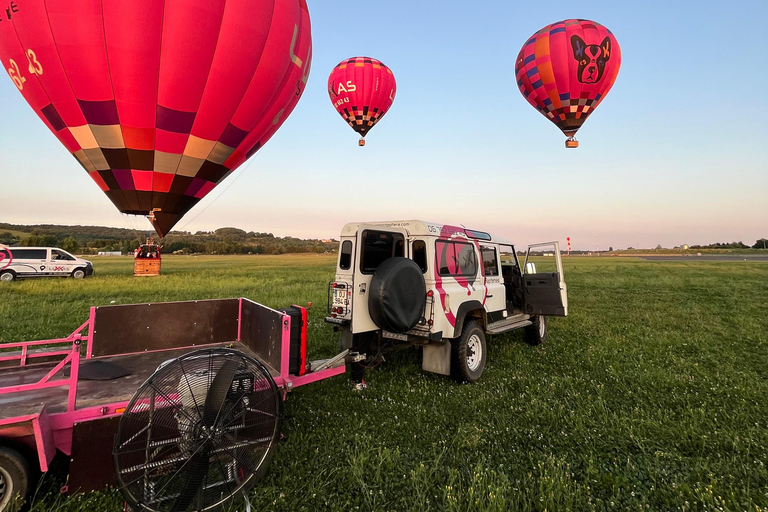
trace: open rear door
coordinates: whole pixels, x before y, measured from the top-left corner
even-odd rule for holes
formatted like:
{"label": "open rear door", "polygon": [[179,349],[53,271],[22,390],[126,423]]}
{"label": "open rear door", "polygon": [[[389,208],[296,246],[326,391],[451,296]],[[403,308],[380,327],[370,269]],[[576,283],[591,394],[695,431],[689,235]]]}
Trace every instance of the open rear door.
{"label": "open rear door", "polygon": [[555,241],[546,243],[534,244],[528,247],[524,268],[523,283],[525,292],[524,297],[525,312],[532,315],[567,316],[567,291],[564,279],[559,243]]}

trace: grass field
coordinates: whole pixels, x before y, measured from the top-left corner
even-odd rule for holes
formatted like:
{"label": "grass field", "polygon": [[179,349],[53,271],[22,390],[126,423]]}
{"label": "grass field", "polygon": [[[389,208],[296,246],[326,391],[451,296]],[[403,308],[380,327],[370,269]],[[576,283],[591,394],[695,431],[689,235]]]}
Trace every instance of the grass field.
{"label": "grass field", "polygon": [[[367,376],[372,388],[354,393],[343,376],[298,389],[288,396],[284,429],[286,436],[264,481],[251,495],[255,510],[399,510],[439,511],[688,510],[768,511],[768,264],[755,262],[649,262],[627,258],[573,258],[565,260],[565,275],[569,289],[570,317],[551,321],[547,344],[530,348],[518,332],[490,338],[488,364],[482,379],[474,385],[459,385],[441,376],[421,373],[419,352],[412,348],[394,354]],[[333,276],[333,256],[164,257],[164,275],[157,278],[132,278],[129,258],[94,258],[96,277],[84,280],[28,280],[0,286],[0,342],[56,337],[70,333],[86,319],[90,305],[245,296],[273,307],[313,301],[310,322],[310,357],[328,357],[338,349],[338,339],[323,320],[327,283]],[[31,510],[123,510],[118,492],[93,494],[65,500],[52,491],[61,483],[48,475]]]}

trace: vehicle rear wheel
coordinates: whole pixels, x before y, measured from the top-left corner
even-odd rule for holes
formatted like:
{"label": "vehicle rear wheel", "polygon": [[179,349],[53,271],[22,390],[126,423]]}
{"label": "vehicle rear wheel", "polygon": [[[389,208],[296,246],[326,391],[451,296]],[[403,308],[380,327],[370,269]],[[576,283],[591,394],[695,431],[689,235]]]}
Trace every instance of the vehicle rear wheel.
{"label": "vehicle rear wheel", "polygon": [[0,272],[0,281],[5,282],[10,282],[14,280],[15,280],[16,276],[14,272],[9,270],[5,270],[7,271]]}
{"label": "vehicle rear wheel", "polygon": [[527,343],[535,346],[544,343],[547,338],[547,326],[546,317],[541,315],[536,315],[531,319],[532,325],[524,327],[524,336]]}
{"label": "vehicle rear wheel", "polygon": [[480,378],[484,370],[486,362],[486,343],[485,334],[481,326],[475,321],[465,321],[461,336],[452,341],[452,355],[451,359],[452,367],[452,374],[453,378],[460,382],[475,382]]}
{"label": "vehicle rear wheel", "polygon": [[85,276],[85,272],[83,269],[79,268],[72,272],[72,277],[76,279],[83,279]]}
{"label": "vehicle rear wheel", "polygon": [[17,451],[6,447],[0,446],[0,511],[5,510],[18,496],[22,499],[26,498],[29,490],[30,471],[28,461]]}

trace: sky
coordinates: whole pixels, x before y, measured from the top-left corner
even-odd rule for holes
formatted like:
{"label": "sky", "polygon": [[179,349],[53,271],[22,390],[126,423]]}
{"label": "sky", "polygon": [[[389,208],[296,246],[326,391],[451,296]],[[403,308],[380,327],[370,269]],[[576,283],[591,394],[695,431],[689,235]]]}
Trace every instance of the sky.
{"label": "sky", "polygon": [[[192,232],[228,226],[301,238],[337,238],[345,222],[418,219],[488,231],[511,240],[518,246],[570,237],[574,250],[688,245],[740,241],[751,245],[768,234],[768,94],[768,4],[765,0],[630,2],[570,1],[518,2],[514,1],[392,0],[373,2],[308,0],[312,23],[313,62],[306,90],[295,110],[270,141],[256,154],[195,206],[175,227]],[[121,214],[30,109],[8,77],[0,78],[0,222],[102,225],[151,231],[147,219]],[[586,18],[611,29],[621,46],[622,66],[612,90],[578,132],[579,149],[564,149],[562,133],[524,100],[515,83],[515,59],[524,42],[540,28],[566,18]],[[329,72],[342,59],[363,55],[379,59],[391,68],[398,83],[394,105],[366,138],[367,146],[359,148],[356,135],[333,109],[326,88]]]}

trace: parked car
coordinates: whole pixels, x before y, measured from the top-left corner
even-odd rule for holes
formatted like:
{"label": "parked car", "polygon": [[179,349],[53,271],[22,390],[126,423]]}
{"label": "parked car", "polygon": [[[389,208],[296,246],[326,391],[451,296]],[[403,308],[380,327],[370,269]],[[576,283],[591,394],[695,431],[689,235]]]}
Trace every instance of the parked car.
{"label": "parked car", "polygon": [[[383,351],[398,344],[423,345],[422,368],[426,371],[452,376],[458,380],[472,382],[480,377],[486,365],[486,336],[524,328],[526,341],[537,345],[547,338],[547,316],[567,316],[567,293],[558,241],[528,247],[525,264],[520,266],[513,243],[485,232],[415,220],[403,221],[346,224],[341,232],[339,254],[335,279],[329,285],[327,322],[334,324],[341,333],[342,348],[357,352],[361,360],[375,363]],[[539,256],[539,270],[528,260],[533,250]]]}
{"label": "parked car", "polygon": [[60,248],[48,247],[0,247],[0,281],[9,282],[18,278],[35,277],[70,277],[81,279],[94,273],[92,262],[77,257]]}

